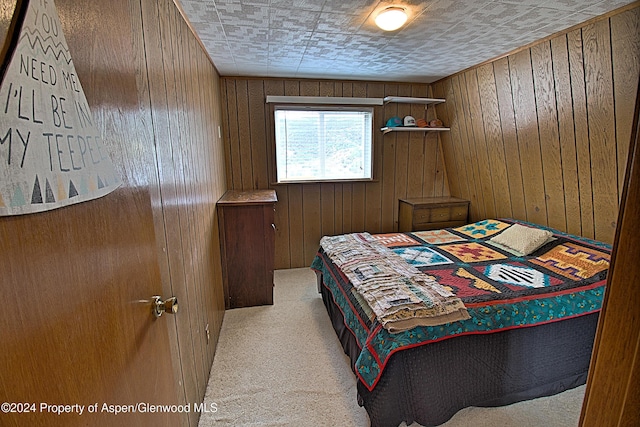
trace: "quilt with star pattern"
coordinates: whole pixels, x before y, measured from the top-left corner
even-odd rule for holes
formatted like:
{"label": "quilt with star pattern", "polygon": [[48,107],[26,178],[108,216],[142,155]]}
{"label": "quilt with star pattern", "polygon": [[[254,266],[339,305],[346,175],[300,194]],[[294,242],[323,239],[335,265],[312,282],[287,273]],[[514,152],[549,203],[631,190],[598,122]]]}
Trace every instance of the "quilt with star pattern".
{"label": "quilt with star pattern", "polygon": [[[435,326],[421,326],[399,333],[391,333],[382,327],[371,310],[346,277],[321,249],[310,267],[322,274],[323,285],[328,289],[343,315],[347,326],[356,338],[361,351],[354,369],[361,382],[371,391],[375,387],[390,356],[397,351],[468,334],[486,334],[508,329],[528,327],[584,315],[599,311],[602,304],[611,251],[610,245],[526,222],[509,219],[489,219],[459,227],[436,230],[398,233],[374,234],[375,238],[424,273],[431,276],[461,299],[471,318]],[[492,238],[516,223],[549,231],[553,234],[542,246],[527,256],[493,242]]]}

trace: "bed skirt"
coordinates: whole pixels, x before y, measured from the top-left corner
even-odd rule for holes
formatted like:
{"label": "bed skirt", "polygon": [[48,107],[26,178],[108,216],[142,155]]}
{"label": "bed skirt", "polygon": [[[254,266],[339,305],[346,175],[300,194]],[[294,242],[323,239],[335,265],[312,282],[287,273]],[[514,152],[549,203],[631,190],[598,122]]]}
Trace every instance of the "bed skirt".
{"label": "bed skirt", "polygon": [[[372,427],[397,426],[404,421],[408,426],[414,421],[424,426],[436,426],[442,424],[463,408],[472,406],[481,407],[502,406],[525,400],[556,394],[586,383],[590,360],[598,319],[598,312],[547,324],[486,334],[460,336],[400,351],[392,355],[378,384],[371,392],[358,380],[358,403],[368,411]],[[330,319],[345,352],[350,357],[352,371],[360,351],[355,337],[345,325],[343,316],[326,286],[319,286]]]}

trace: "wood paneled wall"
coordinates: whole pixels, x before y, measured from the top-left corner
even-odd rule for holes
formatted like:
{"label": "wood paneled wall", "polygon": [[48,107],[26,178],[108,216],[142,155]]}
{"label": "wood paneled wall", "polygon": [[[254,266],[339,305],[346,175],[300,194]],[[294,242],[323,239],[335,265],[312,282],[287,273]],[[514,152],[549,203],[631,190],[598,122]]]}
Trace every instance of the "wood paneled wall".
{"label": "wood paneled wall", "polygon": [[[7,333],[5,358],[0,358],[2,382],[10,368],[19,381],[6,381],[5,395],[23,396],[20,402],[45,396],[47,402],[65,404],[82,403],[82,399],[103,403],[197,404],[203,401],[224,312],[216,202],[226,190],[224,149],[217,130],[222,121],[219,76],[172,0],[56,0],[57,10],[77,73],[98,129],[124,184],[106,197],[43,213],[0,218],[3,267],[0,283],[8,302],[0,321]],[[137,414],[119,421],[124,425],[167,425],[198,426],[199,411],[179,414]],[[35,413],[33,425],[113,425],[116,421],[100,414],[45,420],[44,415]],[[179,298],[179,313],[155,320],[151,312],[151,292]],[[16,1],[0,0],[2,41]],[[146,324],[125,323],[137,307]],[[37,316],[21,316],[18,307],[26,305],[37,311]],[[35,295],[30,298],[18,298],[14,295]]]}
{"label": "wood paneled wall", "polygon": [[222,101],[225,114],[223,118],[228,187],[237,190],[275,188],[278,198],[276,209],[276,269],[309,266],[318,248],[321,236],[361,231],[386,232],[397,230],[398,198],[449,195],[445,168],[437,134],[391,133],[383,136],[379,130],[390,116],[410,116],[432,118],[433,108],[426,111],[424,105],[390,104],[374,108],[374,182],[273,185],[275,161],[274,132],[271,109],[265,102],[267,95],[336,96],[381,98],[388,95],[422,97],[430,96],[428,84],[391,84],[385,83],[308,80],[233,78],[221,78]]}
{"label": "wood paneled wall", "polygon": [[[141,58],[146,58],[146,63],[141,65],[138,88],[151,140],[156,158],[150,159],[150,181],[159,260],[165,296],[177,296],[180,306],[180,314],[171,319],[170,337],[177,345],[173,347],[174,371],[183,404],[202,402],[206,388],[224,313],[224,305],[216,202],[226,190],[224,151],[217,129],[221,124],[220,83],[217,72],[172,0],[130,0],[131,4],[141,2],[142,27],[138,30],[144,44]],[[189,425],[196,426],[200,414],[193,410],[189,415]]]}
{"label": "wood paneled wall", "polygon": [[636,7],[591,22],[497,60],[464,71],[433,84],[434,95],[448,100],[436,108],[438,115],[452,130],[441,135],[452,195],[471,200],[471,220],[489,217],[513,217],[611,243],[614,237],[627,157],[640,64],[640,8]]}

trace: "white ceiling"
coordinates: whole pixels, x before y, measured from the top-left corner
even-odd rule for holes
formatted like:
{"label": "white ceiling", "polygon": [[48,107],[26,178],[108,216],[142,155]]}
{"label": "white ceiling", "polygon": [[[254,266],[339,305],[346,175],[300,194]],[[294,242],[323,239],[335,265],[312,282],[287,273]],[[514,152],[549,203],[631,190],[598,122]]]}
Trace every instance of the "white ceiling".
{"label": "white ceiling", "polygon": [[[178,0],[188,19],[201,39],[221,76],[250,76],[410,82],[431,82],[487,60],[632,2],[632,0],[405,0],[229,0]],[[397,31],[387,33],[377,28],[373,21],[378,11],[392,5],[404,6],[409,14],[408,25]]]}

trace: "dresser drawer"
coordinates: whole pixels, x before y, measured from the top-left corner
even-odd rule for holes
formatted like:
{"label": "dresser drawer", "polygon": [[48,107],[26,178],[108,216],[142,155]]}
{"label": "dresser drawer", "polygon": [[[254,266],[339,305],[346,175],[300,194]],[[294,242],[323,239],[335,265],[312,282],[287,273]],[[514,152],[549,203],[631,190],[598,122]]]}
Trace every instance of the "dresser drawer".
{"label": "dresser drawer", "polygon": [[413,223],[417,225],[427,223],[461,220],[466,220],[467,216],[467,205],[458,205],[456,206],[428,208],[418,208],[414,210]]}

